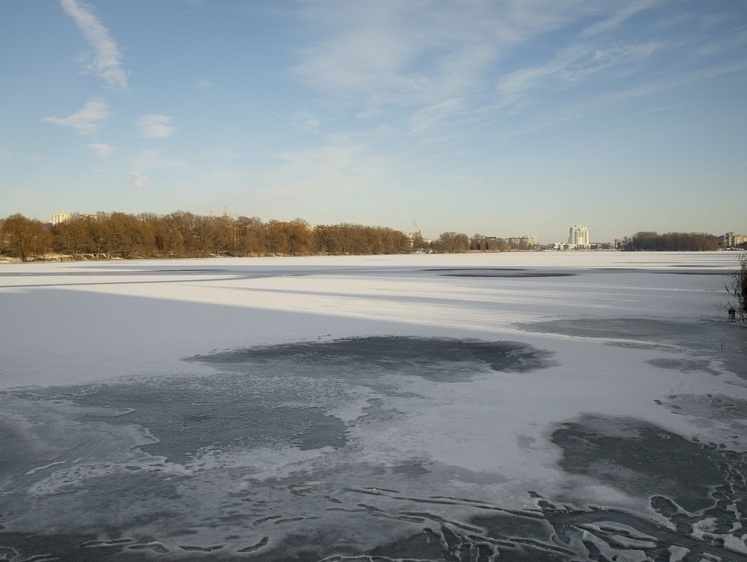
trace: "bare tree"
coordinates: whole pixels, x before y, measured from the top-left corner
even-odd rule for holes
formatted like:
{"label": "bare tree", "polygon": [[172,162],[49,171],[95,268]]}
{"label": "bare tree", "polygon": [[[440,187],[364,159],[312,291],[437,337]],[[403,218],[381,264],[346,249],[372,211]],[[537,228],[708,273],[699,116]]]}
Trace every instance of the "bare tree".
{"label": "bare tree", "polygon": [[739,259],[739,264],[738,268],[731,276],[730,280],[725,282],[725,287],[728,293],[733,297],[734,301],[728,304],[730,316],[738,314],[743,321],[747,320],[747,254],[742,254]]}
{"label": "bare tree", "polygon": [[15,214],[5,219],[3,227],[3,235],[9,254],[15,257],[20,257],[24,262],[29,260],[32,256],[44,254],[50,250],[52,243],[52,235],[47,227],[40,221],[27,218],[20,214]]}
{"label": "bare tree", "polygon": [[236,219],[238,243],[237,251],[240,256],[261,256],[267,254],[266,228],[260,219],[256,217],[248,218],[250,217],[241,216]]}
{"label": "bare tree", "polygon": [[[42,224],[17,215],[5,219],[5,233],[0,239],[0,250],[4,245],[10,253],[28,259],[32,254],[46,251],[51,243],[54,250],[76,257],[114,258],[203,257],[214,255],[245,256],[258,256],[278,254],[299,256],[312,254],[341,255],[392,254],[407,253],[426,245],[422,238],[414,244],[405,233],[388,228],[346,224],[312,227],[304,220],[262,222],[259,218],[220,216],[199,216],[188,212],[178,211],[164,216],[146,213],[135,215],[118,212],[89,215],[73,215],[70,219],[51,228],[51,232]],[[460,241],[455,247],[452,239],[448,251],[461,251]],[[31,245],[31,231],[37,234],[35,246]]]}
{"label": "bare tree", "polygon": [[432,243],[434,251],[441,253],[459,253],[469,251],[470,243],[468,236],[466,234],[453,232],[446,232],[441,234],[437,240]]}

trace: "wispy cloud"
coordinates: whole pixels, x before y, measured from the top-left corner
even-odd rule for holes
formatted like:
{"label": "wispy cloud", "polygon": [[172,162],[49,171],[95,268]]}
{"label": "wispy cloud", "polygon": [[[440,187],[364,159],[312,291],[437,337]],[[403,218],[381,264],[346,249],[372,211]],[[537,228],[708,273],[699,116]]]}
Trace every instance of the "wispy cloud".
{"label": "wispy cloud", "polygon": [[177,130],[169,124],[172,118],[168,116],[159,114],[151,114],[140,117],[137,121],[138,128],[142,137],[156,139],[169,137]]}
{"label": "wispy cloud", "polygon": [[109,115],[108,107],[106,101],[100,98],[95,98],[86,103],[83,108],[72,114],[66,117],[45,117],[44,120],[59,126],[71,128],[81,134],[91,134],[95,133],[99,126]]}
{"label": "wispy cloud", "polygon": [[411,116],[410,121],[411,132],[418,134],[421,133],[429,132],[451,119],[462,110],[462,103],[455,99],[447,99],[426,107],[417,111]]}
{"label": "wispy cloud", "polygon": [[337,2],[307,5],[301,14],[325,31],[322,37],[299,53],[301,62],[294,69],[296,76],[312,87],[339,97],[352,99],[368,106],[396,105],[404,107],[421,104],[432,105],[447,99],[470,94],[479,87],[487,72],[512,46],[516,46],[545,31],[555,29],[572,18],[565,10],[524,0],[511,0],[499,3],[481,2],[433,5],[427,2],[415,0],[411,2]]}
{"label": "wispy cloud", "polygon": [[296,128],[308,133],[317,133],[321,126],[321,121],[310,112],[299,112],[289,116],[288,119]]}
{"label": "wispy cloud", "polygon": [[184,163],[183,159],[167,159],[162,157],[159,150],[148,149],[140,151],[136,156],[130,159],[135,169],[145,171],[154,169],[173,168],[183,167]]}
{"label": "wispy cloud", "polygon": [[524,128],[507,131],[499,136],[501,140],[507,140],[512,138],[530,134],[552,127],[556,127],[581,117],[579,113],[568,113],[559,115],[545,116],[535,121],[537,122],[528,123]]}
{"label": "wispy cloud", "polygon": [[186,163],[181,159],[172,159],[162,158],[160,150],[150,149],[142,150],[135,156],[129,159],[132,167],[130,174],[131,182],[135,185],[141,187],[148,186],[151,182],[150,177],[146,174],[152,170],[182,168]]}
{"label": "wispy cloud", "polygon": [[697,54],[704,56],[712,56],[727,52],[736,52],[743,51],[744,47],[747,43],[747,28],[742,27],[734,30],[730,33],[720,37],[716,40],[708,43],[697,50]]}
{"label": "wispy cloud", "polygon": [[617,92],[608,96],[608,99],[615,101],[635,98],[684,85],[698,81],[712,78],[723,75],[747,71],[747,58],[715,66],[701,69],[666,77],[659,80],[649,82]]}
{"label": "wispy cloud", "polygon": [[311,196],[343,192],[355,191],[368,184],[383,173],[384,167],[380,158],[371,154],[365,146],[342,140],[317,147],[293,151],[286,151],[276,155],[283,162],[270,179],[270,183],[276,188],[285,192],[304,193]]}
{"label": "wispy cloud", "polygon": [[647,58],[666,47],[664,42],[649,41],[637,44],[622,44],[600,47],[592,44],[580,43],[573,44],[557,53],[550,61],[545,64],[518,69],[503,77],[498,85],[497,91],[504,104],[513,102],[532,90],[545,90],[549,84],[569,86],[582,81],[605,70],[630,64]]}
{"label": "wispy cloud", "polygon": [[139,172],[135,171],[129,171],[130,179],[132,184],[138,187],[145,187],[150,184],[150,180],[146,176]]}
{"label": "wispy cloud", "polygon": [[617,27],[639,13],[649,9],[659,3],[659,0],[640,0],[636,2],[621,3],[619,9],[606,17],[602,20],[595,23],[585,29],[583,35],[588,36],[593,36],[602,34],[608,32]]}
{"label": "wispy cloud", "polygon": [[104,158],[108,157],[112,151],[111,147],[107,144],[103,143],[93,143],[86,145],[91,151],[94,155]]}
{"label": "wispy cloud", "polygon": [[550,85],[564,89],[609,69],[631,69],[632,63],[650,57],[666,46],[657,40],[625,39],[625,34],[611,33],[641,12],[655,6],[661,0],[642,0],[633,6],[571,0],[561,3],[538,0],[505,0],[500,2],[434,3],[424,0],[406,2],[386,1],[365,3],[330,0],[320,3],[304,3],[299,16],[314,24],[309,28],[319,30],[319,37],[298,53],[299,61],[293,70],[295,77],[311,88],[356,109],[359,119],[379,126],[387,120],[392,130],[425,138],[437,128],[477,126],[492,112],[533,102],[527,94]]}
{"label": "wispy cloud", "polygon": [[63,9],[74,21],[93,50],[93,59],[88,66],[89,71],[101,77],[110,87],[123,90],[127,88],[127,76],[122,66],[122,57],[119,47],[112,37],[109,31],[93,13],[88,6],[76,0],[61,0],[61,5]]}

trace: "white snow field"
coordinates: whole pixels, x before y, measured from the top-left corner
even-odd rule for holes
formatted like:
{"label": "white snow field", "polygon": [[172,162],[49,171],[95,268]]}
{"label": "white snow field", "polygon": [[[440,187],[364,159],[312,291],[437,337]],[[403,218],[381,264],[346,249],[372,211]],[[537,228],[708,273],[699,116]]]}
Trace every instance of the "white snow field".
{"label": "white snow field", "polygon": [[541,252],[529,253],[0,264],[0,559],[20,560],[550,560],[747,560],[747,326],[727,318],[729,273],[737,268],[737,253]]}

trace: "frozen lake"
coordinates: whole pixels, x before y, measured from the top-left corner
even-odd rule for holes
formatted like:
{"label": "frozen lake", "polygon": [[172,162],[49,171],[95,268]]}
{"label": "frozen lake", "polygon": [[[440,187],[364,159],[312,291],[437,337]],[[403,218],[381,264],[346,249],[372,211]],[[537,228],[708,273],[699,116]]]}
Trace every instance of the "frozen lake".
{"label": "frozen lake", "polygon": [[256,560],[260,561],[517,560],[746,560],[747,554],[747,326],[727,321],[725,281],[738,262],[734,253],[568,253],[534,253],[0,264],[0,560]]}

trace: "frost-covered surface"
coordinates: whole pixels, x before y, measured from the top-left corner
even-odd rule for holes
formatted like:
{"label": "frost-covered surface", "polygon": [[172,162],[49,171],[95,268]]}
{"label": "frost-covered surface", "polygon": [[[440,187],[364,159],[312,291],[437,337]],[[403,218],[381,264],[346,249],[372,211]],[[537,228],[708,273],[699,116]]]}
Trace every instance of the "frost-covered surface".
{"label": "frost-covered surface", "polygon": [[527,253],[486,255],[243,259],[0,265],[0,556],[18,559],[170,559],[343,560],[347,559],[488,560],[498,557],[515,560],[742,560],[747,554],[747,494],[745,487],[747,391],[747,328],[726,320],[724,276],[736,267],[736,254]]}

